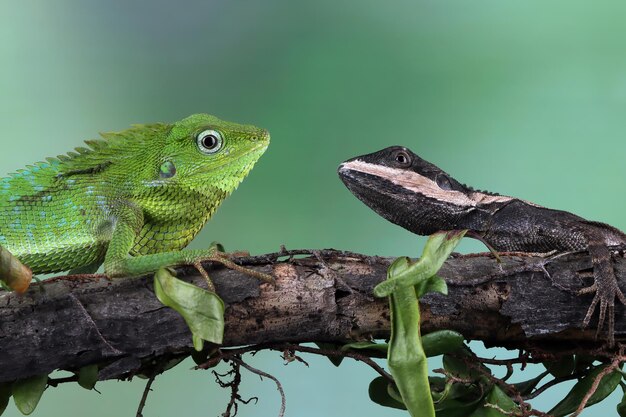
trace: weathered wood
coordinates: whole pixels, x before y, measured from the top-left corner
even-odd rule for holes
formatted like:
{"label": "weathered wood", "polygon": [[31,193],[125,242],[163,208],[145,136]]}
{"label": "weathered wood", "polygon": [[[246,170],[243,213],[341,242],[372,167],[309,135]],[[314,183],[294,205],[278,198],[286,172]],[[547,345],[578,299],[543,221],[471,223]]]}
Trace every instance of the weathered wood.
{"label": "weathered wood", "polygon": [[[95,362],[101,365],[100,379],[127,377],[146,368],[151,359],[186,354],[192,351],[191,336],[182,318],[174,311],[161,305],[154,295],[151,277],[110,281],[104,278],[86,280],[59,278],[33,286],[26,294],[0,293],[0,382],[19,379],[60,369],[76,369]],[[276,288],[230,270],[217,267],[210,271],[218,292],[227,304],[225,346],[232,346],[279,342],[344,341],[374,337],[384,338],[389,336],[389,315],[386,299],[373,299],[372,288],[384,279],[390,259],[326,250],[314,251],[316,256],[276,262],[273,255],[239,258],[239,263],[275,275],[278,284]],[[489,255],[454,257],[447,261],[439,274],[449,282],[449,295],[429,294],[422,302],[423,330],[456,329],[467,338],[482,340],[488,344],[520,348],[532,346],[548,349],[571,348],[589,349],[598,344],[594,339],[595,329],[581,330],[580,326],[592,296],[577,297],[574,292],[592,281],[588,274],[591,264],[586,253],[575,253],[557,257],[549,261],[539,257],[504,256],[500,265]],[[616,340],[626,340],[625,308],[617,305]],[[615,253],[615,271],[623,284],[626,273],[626,260],[621,252]],[[204,286],[202,279],[192,269],[179,270],[179,275],[200,286]],[[543,263],[549,275],[542,270]]]}

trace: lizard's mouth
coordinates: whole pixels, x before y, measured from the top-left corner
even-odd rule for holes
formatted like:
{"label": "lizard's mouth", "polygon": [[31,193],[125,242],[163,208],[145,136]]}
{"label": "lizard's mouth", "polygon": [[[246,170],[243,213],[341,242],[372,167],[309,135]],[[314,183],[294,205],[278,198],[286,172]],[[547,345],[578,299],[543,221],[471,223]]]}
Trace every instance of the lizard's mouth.
{"label": "lizard's mouth", "polygon": [[371,207],[386,199],[398,194],[402,194],[404,190],[399,186],[386,179],[373,174],[353,169],[345,162],[338,167],[338,175],[347,188],[358,198],[367,205]]}
{"label": "lizard's mouth", "polygon": [[386,175],[390,170],[365,167],[361,161],[352,160],[342,163],[338,169],[338,175],[347,188],[362,202],[384,218],[408,230],[421,235],[428,235],[440,230],[446,230],[446,219],[451,217],[454,224],[455,219],[466,212],[467,206],[459,205],[453,202],[438,198],[430,193],[428,188],[416,191],[407,185],[406,181],[398,180],[392,175]]}

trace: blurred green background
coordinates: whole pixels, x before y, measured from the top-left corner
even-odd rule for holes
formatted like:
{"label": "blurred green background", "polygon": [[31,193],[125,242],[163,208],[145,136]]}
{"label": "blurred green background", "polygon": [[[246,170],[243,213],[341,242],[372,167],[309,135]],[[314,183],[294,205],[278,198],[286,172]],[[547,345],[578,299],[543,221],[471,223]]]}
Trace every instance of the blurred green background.
{"label": "blurred green background", "polygon": [[[389,1],[333,1],[297,2],[286,0],[242,1],[15,1],[0,1],[0,110],[2,175],[43,157],[65,152],[101,131],[124,129],[132,123],[174,121],[196,112],[210,112],[228,120],[256,124],[271,130],[272,146],[237,192],[225,203],[191,247],[204,247],[212,240],[222,241],[227,249],[246,249],[255,254],[275,250],[280,246],[317,248],[332,247],[382,255],[417,255],[425,241],[379,218],[346,191],[334,172],[338,164],[347,158],[397,144],[405,145],[465,183],[571,211],[625,229],[626,125],[626,3],[619,1]],[[369,402],[366,387],[375,374],[364,366],[346,362],[338,370],[323,359],[307,357],[310,367],[295,362],[285,366],[277,353],[257,355],[250,363],[278,377],[286,387],[288,416],[403,416],[402,412],[381,408]],[[216,416],[223,413],[229,394],[215,385],[209,372],[190,371],[190,361],[158,378],[145,411],[145,416]],[[100,394],[71,386],[49,389],[34,415],[38,416],[88,415],[93,416],[134,415],[144,381],[99,383]],[[279,398],[273,383],[245,373],[242,396],[259,396],[259,404],[240,407],[240,416],[272,416],[278,413]],[[555,388],[533,404],[545,411],[566,392]],[[618,393],[586,414],[614,413]],[[463,244],[464,250],[485,250],[472,242]],[[6,415],[19,415],[12,404]]]}

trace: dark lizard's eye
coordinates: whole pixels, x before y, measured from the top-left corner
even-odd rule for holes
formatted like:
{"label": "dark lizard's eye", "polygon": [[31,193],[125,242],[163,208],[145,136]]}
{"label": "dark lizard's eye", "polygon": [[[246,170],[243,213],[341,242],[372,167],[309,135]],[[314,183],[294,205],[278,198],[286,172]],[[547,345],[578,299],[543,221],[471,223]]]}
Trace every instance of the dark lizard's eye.
{"label": "dark lizard's eye", "polygon": [[212,130],[205,130],[198,134],[196,138],[198,147],[201,152],[205,154],[211,154],[215,153],[221,149],[223,145],[223,140],[221,135],[218,131]]}
{"label": "dark lizard's eye", "polygon": [[402,151],[397,151],[393,156],[395,162],[397,166],[404,167],[409,167],[412,163],[411,157],[410,156],[407,152],[400,150]]}

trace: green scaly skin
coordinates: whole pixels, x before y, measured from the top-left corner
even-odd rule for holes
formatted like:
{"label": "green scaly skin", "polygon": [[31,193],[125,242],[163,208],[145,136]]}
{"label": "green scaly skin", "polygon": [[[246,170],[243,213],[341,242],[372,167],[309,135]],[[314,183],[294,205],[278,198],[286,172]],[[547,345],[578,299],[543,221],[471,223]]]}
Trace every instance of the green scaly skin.
{"label": "green scaly skin", "polygon": [[[226,197],[234,191],[269,145],[269,132],[257,127],[226,122],[208,114],[196,114],[174,124],[137,125],[122,132],[102,134],[103,139],[86,141],[88,147],[35,164],[0,180],[0,246],[29,267],[35,274],[68,271],[94,272],[102,264],[108,277],[136,276],[156,271],[162,267],[196,264],[201,260],[216,258],[216,249],[182,251],[196,235]],[[198,136],[221,138],[222,145],[209,150],[200,143]],[[208,138],[205,144],[218,143]]]}

